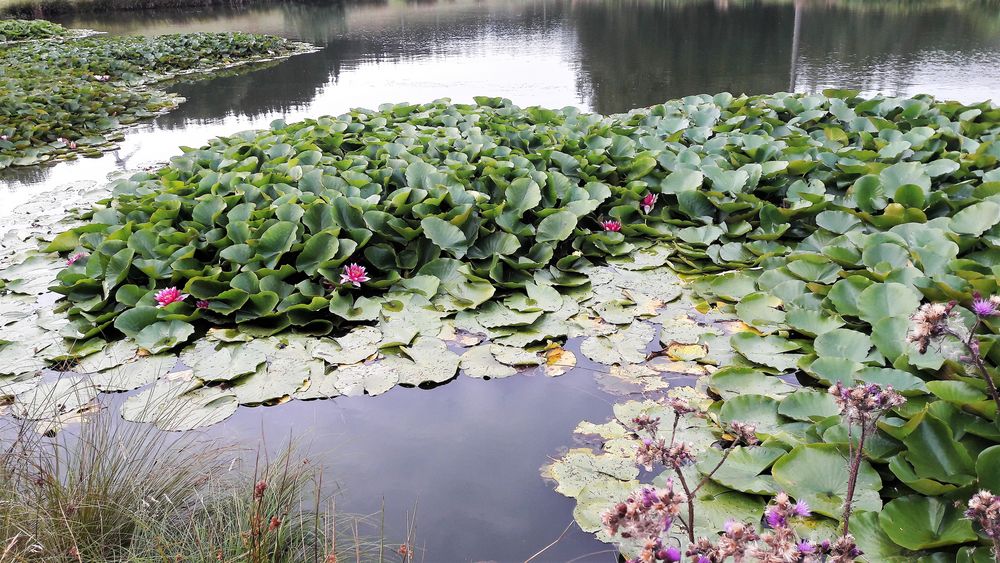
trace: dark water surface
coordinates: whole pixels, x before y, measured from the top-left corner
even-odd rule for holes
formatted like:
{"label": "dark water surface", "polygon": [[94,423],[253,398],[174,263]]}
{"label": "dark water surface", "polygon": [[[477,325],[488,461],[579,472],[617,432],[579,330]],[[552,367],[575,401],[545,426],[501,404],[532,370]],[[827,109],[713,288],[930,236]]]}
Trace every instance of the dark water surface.
{"label": "dark water surface", "polygon": [[[928,93],[965,102],[997,97],[1000,90],[1000,1],[830,1],[537,0],[272,5],[234,10],[220,8],[123,12],[55,18],[64,24],[121,34],[235,30],[270,33],[311,42],[322,50],[244,74],[177,83],[170,88],[188,99],[178,110],[129,130],[121,149],[103,158],[0,173],[0,215],[40,193],[85,180],[102,181],[110,172],[153,165],[177,154],[179,145],[200,145],[213,136],[266,126],[276,118],[292,120],[392,102],[420,102],[442,97],[468,103],[474,95],[507,96],[519,105],[572,106],[604,113],[619,112],[685,95],[726,90],[733,92],[813,91],[836,86],[890,94]],[[416,507],[417,538],[425,561],[522,561],[556,538],[571,520],[572,504],[540,479],[537,469],[571,442],[571,431],[581,419],[607,419],[613,397],[602,393],[587,370],[576,370],[562,377],[522,376],[487,382],[464,377],[433,390],[395,389],[383,396],[291,403],[272,408],[243,409],[210,432],[253,444],[262,438],[275,447],[290,435],[302,438],[344,491],[337,507],[351,512],[376,512],[385,501],[388,537],[399,538],[406,528],[406,513]],[[586,534],[575,530],[535,561],[566,561],[607,548]],[[581,560],[614,561],[606,551]]]}

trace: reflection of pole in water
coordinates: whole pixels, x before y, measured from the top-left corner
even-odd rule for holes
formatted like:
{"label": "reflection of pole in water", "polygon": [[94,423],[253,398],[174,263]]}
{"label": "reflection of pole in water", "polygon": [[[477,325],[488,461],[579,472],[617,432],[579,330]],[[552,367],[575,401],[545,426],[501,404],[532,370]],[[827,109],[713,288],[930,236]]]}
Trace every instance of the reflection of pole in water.
{"label": "reflection of pole in water", "polygon": [[795,0],[794,5],[794,16],[791,59],[790,68],[790,73],[789,92],[795,92],[796,86],[796,70],[801,21],[801,12],[802,0]]}

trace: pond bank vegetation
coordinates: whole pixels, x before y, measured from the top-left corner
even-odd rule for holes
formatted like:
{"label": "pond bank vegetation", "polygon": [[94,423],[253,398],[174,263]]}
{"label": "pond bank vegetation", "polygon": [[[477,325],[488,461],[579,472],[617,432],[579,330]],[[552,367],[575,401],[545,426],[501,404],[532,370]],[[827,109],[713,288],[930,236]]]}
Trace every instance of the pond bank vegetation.
{"label": "pond bank vegetation", "polygon": [[291,443],[270,460],[263,452],[249,452],[192,435],[170,435],[146,426],[128,424],[104,410],[89,416],[87,422],[59,439],[40,436],[30,426],[6,425],[0,463],[0,561],[102,562],[213,561],[258,563],[355,561],[409,561],[413,554],[413,540],[391,545],[381,537],[379,516],[361,517],[334,512],[333,498],[323,491],[323,470],[302,456]]}

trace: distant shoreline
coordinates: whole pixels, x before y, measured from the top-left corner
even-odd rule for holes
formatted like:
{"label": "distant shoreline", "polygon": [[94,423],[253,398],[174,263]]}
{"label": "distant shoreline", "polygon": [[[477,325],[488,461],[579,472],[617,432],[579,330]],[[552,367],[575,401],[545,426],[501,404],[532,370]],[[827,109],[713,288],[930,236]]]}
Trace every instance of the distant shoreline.
{"label": "distant shoreline", "polygon": [[7,17],[39,19],[64,14],[129,10],[217,6],[230,7],[281,3],[283,0],[0,0],[0,16]]}

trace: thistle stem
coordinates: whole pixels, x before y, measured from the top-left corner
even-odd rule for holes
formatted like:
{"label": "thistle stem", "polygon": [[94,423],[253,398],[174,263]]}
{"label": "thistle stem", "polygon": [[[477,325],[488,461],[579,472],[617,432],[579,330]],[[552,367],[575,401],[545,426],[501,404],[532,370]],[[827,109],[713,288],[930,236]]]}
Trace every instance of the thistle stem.
{"label": "thistle stem", "polygon": [[861,432],[857,449],[852,451],[850,468],[849,469],[848,484],[842,520],[843,520],[843,528],[842,535],[846,536],[849,532],[849,520],[852,512],[853,502],[853,498],[863,455],[865,439],[868,432],[868,423],[862,419],[861,424]]}
{"label": "thistle stem", "polygon": [[692,494],[696,494],[721,467],[725,462],[732,451],[734,447],[729,447],[724,450],[721,459],[711,471],[705,475],[703,477],[692,492]]}
{"label": "thistle stem", "polygon": [[971,361],[986,385],[990,394],[996,405],[997,409],[997,416],[1000,417],[1000,393],[997,388],[982,359],[980,352],[976,334],[983,321],[977,319],[976,322],[970,330],[968,337],[963,338],[962,336],[950,329],[946,329],[946,333],[950,335],[960,342],[966,350]]}
{"label": "thistle stem", "polygon": [[688,512],[688,520],[689,524],[686,526],[688,533],[689,541],[693,543],[695,541],[694,526],[695,511],[694,506],[694,497],[686,481],[680,468],[675,467],[675,472],[677,475],[687,498]]}

